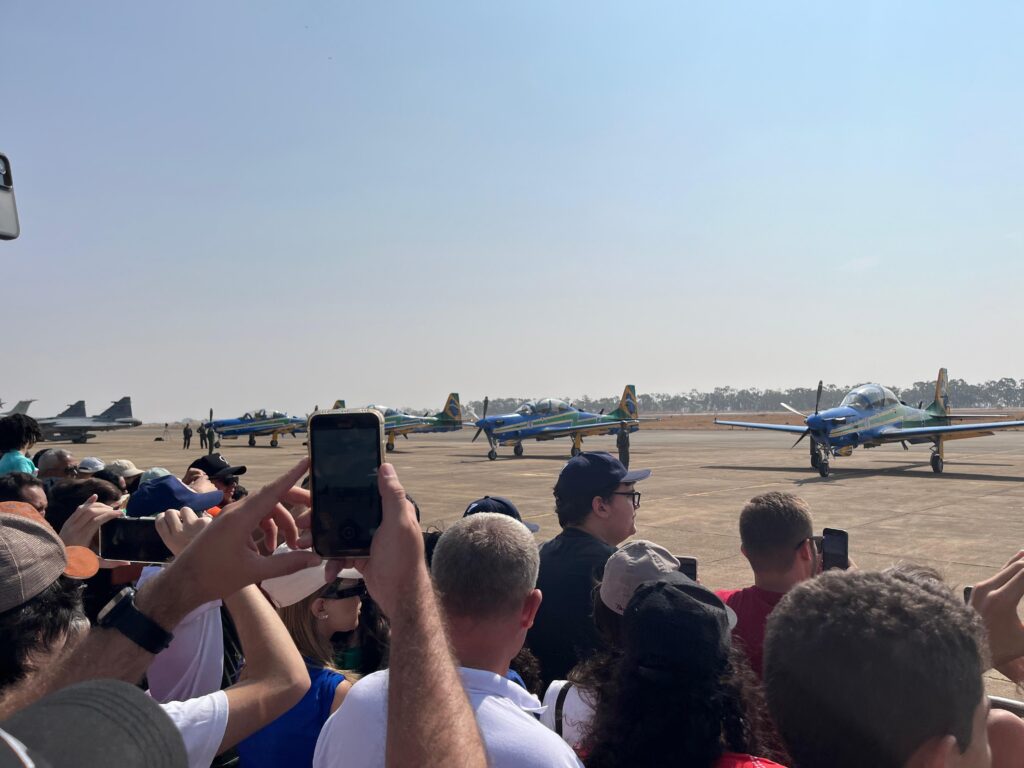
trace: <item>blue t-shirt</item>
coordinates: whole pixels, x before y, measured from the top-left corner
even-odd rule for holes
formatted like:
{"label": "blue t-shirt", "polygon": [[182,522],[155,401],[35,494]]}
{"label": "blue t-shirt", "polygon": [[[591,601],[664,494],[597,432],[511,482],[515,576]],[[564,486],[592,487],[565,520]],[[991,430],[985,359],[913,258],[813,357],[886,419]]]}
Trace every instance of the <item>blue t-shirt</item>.
{"label": "blue t-shirt", "polygon": [[20,451],[16,450],[12,450],[4,454],[0,459],[0,475],[16,472],[22,472],[30,474],[34,476],[37,470],[33,462]]}
{"label": "blue t-shirt", "polygon": [[302,768],[312,765],[314,751],[321,729],[329,716],[337,686],[346,678],[340,673],[311,665],[307,662],[311,685],[303,698],[291,709],[238,744],[237,748],[243,768],[277,768],[284,766]]}

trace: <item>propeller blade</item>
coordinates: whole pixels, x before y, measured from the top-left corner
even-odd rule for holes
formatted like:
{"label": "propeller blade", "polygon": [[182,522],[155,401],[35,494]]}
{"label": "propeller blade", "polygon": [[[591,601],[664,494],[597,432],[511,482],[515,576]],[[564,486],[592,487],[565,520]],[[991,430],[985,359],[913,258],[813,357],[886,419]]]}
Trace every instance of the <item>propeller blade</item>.
{"label": "propeller blade", "polygon": [[482,418],[486,418],[488,410],[489,403],[489,399],[486,395],[483,402],[483,413]]}
{"label": "propeller blade", "polygon": [[809,428],[802,433],[793,445],[792,448],[794,448],[806,437],[811,433]]}
{"label": "propeller blade", "polygon": [[823,388],[823,381],[819,380],[817,391],[815,409],[814,413],[816,414],[819,413],[821,399]]}
{"label": "propeller blade", "polygon": [[806,419],[806,415],[785,403],[780,403],[780,405],[789,411],[805,419]]}
{"label": "propeller blade", "polygon": [[479,428],[478,429],[471,441],[471,442],[475,442],[480,435],[483,430],[482,429],[482,428],[483,427]]}

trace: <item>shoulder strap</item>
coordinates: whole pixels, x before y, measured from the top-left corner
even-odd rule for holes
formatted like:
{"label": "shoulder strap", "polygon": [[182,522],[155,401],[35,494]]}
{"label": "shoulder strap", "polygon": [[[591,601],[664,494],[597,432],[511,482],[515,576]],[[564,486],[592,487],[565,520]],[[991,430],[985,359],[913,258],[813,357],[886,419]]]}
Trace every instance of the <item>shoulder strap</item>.
{"label": "shoulder strap", "polygon": [[565,685],[562,686],[557,695],[555,705],[555,731],[557,735],[562,736],[563,730],[563,709],[565,700],[568,693],[573,684],[571,681],[566,681]]}

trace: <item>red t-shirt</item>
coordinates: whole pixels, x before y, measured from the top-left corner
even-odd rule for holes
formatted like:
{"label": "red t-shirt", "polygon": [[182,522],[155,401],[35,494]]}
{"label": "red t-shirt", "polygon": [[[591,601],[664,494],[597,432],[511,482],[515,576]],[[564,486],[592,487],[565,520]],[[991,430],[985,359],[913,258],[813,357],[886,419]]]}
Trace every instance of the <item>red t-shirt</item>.
{"label": "red t-shirt", "polygon": [[753,586],[744,589],[715,591],[719,598],[735,611],[738,621],[732,631],[734,640],[739,640],[748,657],[751,667],[760,679],[762,675],[763,659],[763,646],[767,619],[785,593],[773,592]]}
{"label": "red t-shirt", "polygon": [[745,754],[731,753],[725,753],[716,763],[715,768],[786,768],[772,761],[766,759]]}

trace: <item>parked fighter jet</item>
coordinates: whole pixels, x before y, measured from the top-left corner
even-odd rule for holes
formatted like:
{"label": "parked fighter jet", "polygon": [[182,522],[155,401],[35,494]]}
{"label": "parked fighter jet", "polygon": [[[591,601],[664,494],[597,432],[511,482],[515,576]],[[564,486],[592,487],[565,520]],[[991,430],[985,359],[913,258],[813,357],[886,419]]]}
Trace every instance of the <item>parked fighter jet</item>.
{"label": "parked fighter jet", "polygon": [[251,448],[256,445],[256,436],[271,435],[270,447],[278,447],[278,437],[283,434],[294,434],[307,430],[307,419],[302,417],[290,417],[283,412],[260,409],[252,412],[248,412],[237,418],[212,420],[212,409],[210,420],[203,425],[215,433],[215,445],[219,446],[220,438],[236,438],[240,436],[248,436],[248,444]]}
{"label": "parked fighter jet", "polygon": [[126,396],[115,402],[105,411],[97,416],[87,418],[84,401],[77,401],[56,417],[37,419],[45,440],[69,440],[74,443],[83,443],[96,436],[92,431],[110,431],[138,426],[142,423],[132,416],[131,398]]}
{"label": "parked fighter jet", "polygon": [[634,385],[626,385],[617,408],[609,414],[594,414],[583,411],[562,400],[548,398],[526,402],[513,413],[488,417],[486,413],[488,400],[484,400],[484,415],[475,424],[478,428],[473,440],[477,439],[482,432],[486,433],[490,449],[487,455],[491,461],[497,458],[497,447],[512,443],[514,447],[514,456],[521,457],[524,452],[522,441],[527,439],[548,440],[571,436],[573,443],[570,455],[575,456],[582,451],[583,436],[617,434],[623,430],[634,432],[640,428],[638,405]]}
{"label": "parked fighter jet", "polygon": [[[15,406],[8,411],[0,413],[0,417],[18,414],[27,414],[30,404],[35,401],[31,399],[27,400],[19,401]],[[0,408],[4,406],[4,401],[0,400]]]}
{"label": "parked fighter jet", "polygon": [[932,443],[930,466],[935,473],[942,473],[944,466],[944,441],[992,435],[993,430],[1024,426],[1024,421],[1011,421],[953,424],[954,420],[991,417],[972,414],[958,414],[950,411],[947,391],[947,372],[944,368],[939,370],[933,403],[926,408],[909,406],[898,399],[892,391],[878,384],[866,384],[851,390],[837,407],[819,411],[823,384],[819,382],[814,415],[805,415],[783,403],[784,408],[804,417],[805,426],[715,420],[715,424],[787,432],[800,435],[793,447],[806,437],[810,437],[810,464],[824,477],[829,475],[831,456],[849,456],[856,447],[872,448],[887,443],[902,443],[905,450],[909,450],[907,444]]}
{"label": "parked fighter jet", "polygon": [[423,433],[446,432],[461,430],[463,423],[463,413],[458,393],[450,393],[442,410],[438,414],[418,416],[385,406],[373,405],[367,406],[378,410],[385,416],[386,448],[388,452],[394,451],[396,436],[400,435],[407,438],[410,433]]}

